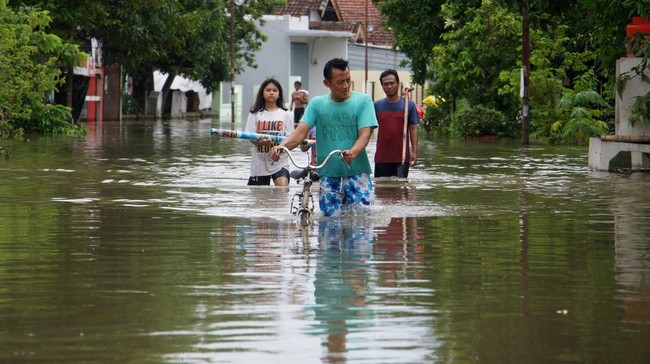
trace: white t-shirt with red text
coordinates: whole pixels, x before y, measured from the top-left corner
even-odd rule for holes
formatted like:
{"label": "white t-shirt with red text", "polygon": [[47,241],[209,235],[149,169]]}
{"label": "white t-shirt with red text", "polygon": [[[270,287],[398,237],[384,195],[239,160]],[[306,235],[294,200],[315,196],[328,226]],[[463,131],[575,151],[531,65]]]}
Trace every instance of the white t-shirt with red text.
{"label": "white t-shirt with red text", "polygon": [[[289,112],[279,108],[274,111],[263,110],[256,113],[249,113],[245,129],[248,132],[279,135],[286,136],[294,130],[294,126]],[[269,176],[279,171],[283,168],[289,169],[289,163],[287,154],[281,156],[280,160],[274,163],[268,154],[271,146],[267,145],[257,146],[253,145],[252,150],[252,158],[250,172],[251,177],[260,176]],[[280,144],[276,142],[274,145]]]}

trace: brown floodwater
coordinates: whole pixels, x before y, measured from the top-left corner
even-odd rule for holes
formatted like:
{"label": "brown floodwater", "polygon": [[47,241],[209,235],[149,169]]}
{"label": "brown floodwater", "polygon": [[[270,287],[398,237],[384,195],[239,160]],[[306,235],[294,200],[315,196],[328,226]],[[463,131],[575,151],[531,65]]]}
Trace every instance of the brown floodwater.
{"label": "brown floodwater", "polygon": [[[524,149],[518,141],[470,142],[421,136],[418,166],[412,169],[409,181],[375,180],[376,203],[369,215],[327,219],[317,214],[313,226],[300,230],[290,212],[291,197],[300,188],[248,187],[250,142],[209,136],[210,127],[231,128],[207,119],[199,120],[109,122],[89,125],[90,135],[84,138],[42,137],[8,145],[8,158],[0,161],[0,362],[82,363],[647,363],[650,357],[650,192],[650,173],[608,173],[587,171],[587,147],[533,145]],[[368,149],[374,155],[374,139]]]}

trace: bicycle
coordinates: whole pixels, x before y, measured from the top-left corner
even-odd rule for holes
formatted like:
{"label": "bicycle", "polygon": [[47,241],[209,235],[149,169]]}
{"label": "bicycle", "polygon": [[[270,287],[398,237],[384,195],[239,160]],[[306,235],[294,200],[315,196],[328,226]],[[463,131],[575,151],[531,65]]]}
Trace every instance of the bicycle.
{"label": "bicycle", "polygon": [[[285,147],[280,147],[280,153],[286,152],[292,164],[299,169],[291,171],[290,176],[299,183],[302,181],[303,186],[302,190],[298,192],[293,196],[290,209],[292,214],[298,216],[301,226],[306,226],[311,224],[311,218],[314,208],[314,200],[311,191],[312,183],[318,180],[317,171],[326,165],[334,155],[339,155],[342,159],[344,152],[341,150],[333,150],[328,154],[321,164],[315,166],[308,164],[304,166],[299,165],[294,159],[290,151]],[[298,204],[294,203],[298,200]],[[350,168],[347,162],[346,165]]]}

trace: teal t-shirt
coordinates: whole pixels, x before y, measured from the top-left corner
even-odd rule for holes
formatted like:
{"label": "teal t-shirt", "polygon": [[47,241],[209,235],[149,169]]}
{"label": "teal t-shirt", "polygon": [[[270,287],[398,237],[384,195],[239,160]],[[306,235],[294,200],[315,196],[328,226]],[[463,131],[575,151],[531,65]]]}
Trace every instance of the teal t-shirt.
{"label": "teal t-shirt", "polygon": [[[350,149],[358,138],[360,129],[367,127],[374,129],[378,126],[372,99],[367,94],[352,92],[351,97],[342,102],[336,102],[332,100],[329,94],[313,98],[309,103],[301,120],[311,127],[316,127],[316,142],[317,160],[320,165],[330,151],[337,149],[344,150]],[[366,149],[352,161],[349,169],[339,157],[333,157],[328,164],[319,171],[319,175],[329,177],[346,177],[362,173],[372,174],[371,167]]]}

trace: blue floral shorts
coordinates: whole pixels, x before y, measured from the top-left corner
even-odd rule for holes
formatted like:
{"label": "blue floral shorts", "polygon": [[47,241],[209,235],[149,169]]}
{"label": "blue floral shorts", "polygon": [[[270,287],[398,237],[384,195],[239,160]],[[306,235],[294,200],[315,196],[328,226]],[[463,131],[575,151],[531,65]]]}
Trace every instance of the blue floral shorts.
{"label": "blue floral shorts", "polygon": [[343,215],[348,211],[357,207],[370,206],[373,202],[373,187],[371,178],[366,172],[348,177],[320,177],[320,190],[319,207],[325,216]]}

